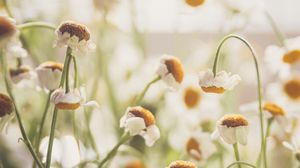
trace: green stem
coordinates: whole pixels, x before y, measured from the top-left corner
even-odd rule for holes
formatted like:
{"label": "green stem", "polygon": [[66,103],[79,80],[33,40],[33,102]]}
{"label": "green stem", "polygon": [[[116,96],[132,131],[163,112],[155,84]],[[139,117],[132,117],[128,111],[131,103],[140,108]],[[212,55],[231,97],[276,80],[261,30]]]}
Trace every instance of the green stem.
{"label": "green stem", "polygon": [[137,98],[135,102],[133,104],[135,105],[140,103],[143,99],[145,95],[149,89],[151,85],[155,83],[161,79],[160,76],[158,76],[156,77],[147,84],[141,93]]}
{"label": "green stem", "polygon": [[7,68],[6,61],[4,57],[4,55],[1,51],[0,56],[0,58],[2,66],[4,78],[4,82],[5,82],[6,89],[9,95],[12,100],[14,107],[17,119],[19,126],[23,139],[23,140],[25,144],[29,150],[33,158],[39,167],[39,168],[43,168],[44,167],[42,163],[38,157],[38,156],[35,152],[30,141],[27,136],[25,129],[22,122],[20,114],[17,107],[15,99],[13,93],[11,85],[9,81],[9,78],[7,72]]}
{"label": "green stem", "polygon": [[[238,148],[238,144],[236,143],[234,144],[233,145],[234,150],[236,161],[239,162],[240,160],[239,152]],[[241,166],[242,165],[238,164],[238,168],[241,168]]]}
{"label": "green stem", "polygon": [[7,0],[3,0],[3,4],[5,8],[5,9],[7,12],[9,16],[9,17],[13,17],[13,14],[10,8],[10,6]]}
{"label": "green stem", "polygon": [[52,30],[56,30],[56,26],[53,25],[48,23],[42,22],[28,22],[30,23],[25,23],[17,25],[17,29],[18,27],[21,31],[32,28],[43,28]]}
{"label": "green stem", "polygon": [[267,10],[265,10],[265,14],[275,34],[281,46],[285,46],[285,39],[286,39],[283,33],[281,32],[276,23],[270,14]]}
{"label": "green stem", "polygon": [[74,78],[74,88],[77,88],[78,84],[78,75],[79,77],[78,71],[78,67],[77,63],[76,58],[77,57],[73,56],[72,57],[74,68],[74,75],[75,73]]}
{"label": "green stem", "polygon": [[100,163],[99,162],[98,168],[102,168],[106,162],[112,159],[116,154],[120,146],[128,141],[130,138],[129,134],[125,133],[121,138],[120,140],[113,148],[105,157]]}
{"label": "green stem", "polygon": [[255,168],[257,167],[253,165],[248,163],[239,161],[240,162],[235,162],[226,167],[227,168],[228,168],[232,167],[237,164],[241,165],[245,165],[249,167]]}
{"label": "green stem", "polygon": [[237,35],[230,34],[230,35],[225,36],[221,41],[217,49],[216,56],[214,61],[213,70],[214,76],[215,76],[217,71],[218,61],[221,50],[221,49],[224,44],[228,39],[233,38],[237,39],[241,41],[250,49],[255,66],[257,79],[257,86],[258,102],[258,106],[260,122],[261,141],[261,150],[263,153],[264,168],[267,168],[267,158],[266,153],[264,135],[265,137],[264,130],[264,115],[262,109],[262,89],[260,75],[259,67],[257,57],[255,51],[248,41],[241,37]]}

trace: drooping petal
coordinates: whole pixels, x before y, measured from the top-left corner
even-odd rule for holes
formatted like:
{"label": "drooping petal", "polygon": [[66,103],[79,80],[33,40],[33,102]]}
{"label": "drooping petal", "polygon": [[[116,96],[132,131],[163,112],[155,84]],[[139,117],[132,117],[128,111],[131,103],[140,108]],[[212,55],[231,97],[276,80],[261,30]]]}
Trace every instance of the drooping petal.
{"label": "drooping petal", "polygon": [[220,125],[219,127],[218,125],[218,128],[220,135],[225,142],[229,144],[235,144],[237,141],[236,137],[235,128],[231,127],[224,126]]}
{"label": "drooping petal", "polygon": [[146,128],[146,126],[143,118],[137,117],[133,117],[126,119],[125,126],[126,131],[128,131],[130,135],[130,136],[134,136],[139,134],[142,130]]}
{"label": "drooping petal", "polygon": [[147,126],[147,130],[141,134],[145,140],[146,145],[148,146],[152,146],[155,142],[156,141],[160,138],[160,133],[159,129],[156,125],[152,125],[148,127]]}
{"label": "drooping petal", "polygon": [[236,130],[236,138],[237,142],[238,142],[243,145],[246,145],[247,143],[247,138],[249,130],[249,127],[247,126],[240,126],[235,128]]}

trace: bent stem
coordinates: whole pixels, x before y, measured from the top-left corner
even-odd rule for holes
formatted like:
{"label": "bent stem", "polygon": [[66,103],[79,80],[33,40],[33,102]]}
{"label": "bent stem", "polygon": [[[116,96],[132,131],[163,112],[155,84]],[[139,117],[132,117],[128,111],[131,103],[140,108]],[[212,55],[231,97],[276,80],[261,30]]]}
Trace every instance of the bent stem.
{"label": "bent stem", "polygon": [[233,166],[237,164],[241,165],[245,165],[249,167],[255,168],[257,167],[253,165],[245,162],[239,161],[237,162],[235,162],[226,167],[227,168],[233,167]]}
{"label": "bent stem", "polygon": [[237,39],[244,43],[249,49],[251,51],[252,57],[254,61],[256,71],[257,85],[258,102],[258,106],[260,122],[261,142],[261,150],[263,154],[264,168],[267,168],[267,158],[266,153],[264,135],[265,137],[264,130],[264,115],[262,109],[262,89],[260,75],[259,67],[257,57],[255,51],[248,41],[237,35],[232,34],[225,36],[221,41],[217,49],[216,56],[214,61],[213,70],[214,75],[215,77],[217,72],[218,60],[220,55],[221,49],[224,44],[228,39],[233,38]]}
{"label": "bent stem", "polygon": [[113,148],[105,157],[100,163],[99,162],[98,168],[102,168],[106,162],[110,160],[116,155],[118,150],[121,145],[127,142],[130,138],[129,134],[125,133],[121,138],[120,140]]}
{"label": "bent stem", "polygon": [[135,105],[140,103],[143,99],[148,90],[149,90],[150,86],[160,80],[161,78],[162,77],[158,76],[156,77],[147,84],[141,93],[141,95],[140,93],[136,99],[133,104]]}
{"label": "bent stem", "polygon": [[17,25],[17,28],[21,30],[21,31],[32,28],[43,28],[52,30],[56,30],[56,26],[53,25],[48,23],[42,22],[28,22],[30,23],[25,23]]}
{"label": "bent stem", "polygon": [[[239,152],[238,148],[238,144],[236,143],[234,144],[233,145],[234,150],[236,161],[239,162],[240,160]],[[241,168],[241,166],[242,165],[238,164],[238,168]]]}
{"label": "bent stem", "polygon": [[23,140],[25,144],[29,150],[33,158],[37,164],[39,168],[43,168],[44,167],[42,163],[38,157],[38,156],[34,150],[30,141],[27,136],[25,129],[22,122],[20,114],[18,110],[14,96],[12,90],[11,84],[9,80],[7,69],[7,66],[5,58],[3,52],[0,52],[0,59],[2,67],[4,78],[5,86],[7,91],[9,95],[12,100],[14,108],[19,126],[22,136]]}
{"label": "bent stem", "polygon": [[[52,151],[54,138],[55,129],[57,117],[58,110],[55,106],[53,113],[52,121],[51,126],[49,138],[49,141],[47,155],[46,164],[46,168],[50,168],[51,162]],[[67,72],[69,68],[70,62],[72,57],[71,52],[72,54],[72,50],[69,46],[67,49],[66,56],[65,60],[62,74],[59,87],[63,87],[65,79],[66,81],[66,83],[68,83],[68,79]],[[70,87],[68,86],[67,86],[68,88]],[[66,90],[67,92],[67,87]]]}
{"label": "bent stem", "polygon": [[281,32],[276,23],[270,14],[266,9],[264,12],[274,32],[281,46],[285,46],[285,37],[283,33]]}

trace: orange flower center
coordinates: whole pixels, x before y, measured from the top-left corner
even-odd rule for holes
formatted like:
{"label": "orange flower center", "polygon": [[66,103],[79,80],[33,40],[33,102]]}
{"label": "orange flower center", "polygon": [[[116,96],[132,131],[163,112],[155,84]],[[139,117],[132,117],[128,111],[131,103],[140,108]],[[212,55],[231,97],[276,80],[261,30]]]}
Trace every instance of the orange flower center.
{"label": "orange flower center", "polygon": [[275,104],[270,102],[266,102],[264,105],[263,109],[269,112],[274,116],[275,116],[279,115],[284,116],[285,114],[284,110],[282,108]]}
{"label": "orange flower center", "polygon": [[11,99],[7,95],[0,93],[0,117],[2,117],[8,114],[11,114],[13,110],[13,104]]}
{"label": "orange flower center", "polygon": [[171,163],[168,167],[169,168],[196,168],[196,165],[194,163],[187,161],[177,160],[179,161],[175,161]]}
{"label": "orange flower center", "polygon": [[233,127],[246,126],[248,125],[248,121],[241,115],[237,114],[228,114],[224,116],[221,120],[221,125],[223,125],[229,127]]}
{"label": "orange flower center", "polygon": [[222,87],[211,86],[207,87],[201,86],[203,87],[201,87],[204,92],[211,93],[215,93],[220,94],[225,92],[225,89]]}
{"label": "orange flower center", "polygon": [[292,50],[288,52],[285,54],[284,54],[283,58],[283,62],[290,64],[293,64],[299,61],[300,59],[300,50],[298,49],[294,50]]}
{"label": "orange flower center", "polygon": [[284,92],[288,95],[288,97],[295,100],[300,98],[300,79],[293,79],[291,80],[286,83],[285,83],[283,88]]}
{"label": "orange flower center", "polygon": [[[194,138],[193,137],[189,139],[186,145],[186,149],[189,155],[196,160],[199,161],[202,159],[201,156],[202,153],[200,149],[200,145],[198,141]],[[198,154],[193,153],[195,152]]]}
{"label": "orange flower center", "polygon": [[199,103],[201,98],[200,94],[200,90],[197,88],[192,87],[188,87],[188,89],[187,87],[184,93],[184,100],[186,107],[188,107],[190,109],[195,108]]}
{"label": "orange flower center", "polygon": [[124,168],[145,168],[144,164],[140,161],[139,160],[136,160],[132,161],[125,166]]}
{"label": "orange flower center", "polygon": [[0,38],[2,39],[13,35],[16,31],[16,27],[8,18],[4,16],[0,16]]}
{"label": "orange flower center", "polygon": [[58,109],[67,110],[75,110],[80,107],[80,103],[69,103],[59,102],[61,103],[57,103],[56,106]]}
{"label": "orange flower center", "polygon": [[66,32],[70,34],[71,37],[74,36],[78,37],[79,41],[84,40],[88,41],[90,38],[90,34],[86,26],[76,23],[72,22],[68,21],[70,22],[64,22],[59,28],[59,30],[62,34]]}
{"label": "orange flower center", "polygon": [[47,61],[45,62],[40,65],[40,66],[44,68],[51,69],[53,71],[57,70],[62,71],[63,69],[63,64],[56,62],[51,61]]}
{"label": "orange flower center", "polygon": [[142,107],[138,106],[137,107],[133,107],[129,110],[129,114],[130,113],[136,117],[139,117],[144,119],[145,123],[145,124],[147,127],[151,125],[154,125],[155,123],[155,118],[153,114],[148,110]]}
{"label": "orange flower center", "polygon": [[167,67],[169,73],[171,73],[177,82],[180,83],[183,81],[184,76],[184,72],[183,67],[179,59],[175,57],[172,57],[172,58],[165,61],[165,63]]}
{"label": "orange flower center", "polygon": [[185,0],[185,2],[189,5],[193,7],[196,7],[201,5],[206,1],[204,0]]}

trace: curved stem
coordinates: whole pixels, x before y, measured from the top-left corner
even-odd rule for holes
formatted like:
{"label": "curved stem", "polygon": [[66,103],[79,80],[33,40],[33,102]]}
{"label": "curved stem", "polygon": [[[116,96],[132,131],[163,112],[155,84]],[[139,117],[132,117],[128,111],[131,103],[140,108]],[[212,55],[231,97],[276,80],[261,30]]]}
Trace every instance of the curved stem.
{"label": "curved stem", "polygon": [[216,56],[214,61],[213,70],[214,75],[216,75],[218,63],[218,60],[220,55],[221,49],[224,44],[228,39],[233,38],[237,39],[244,43],[249,49],[251,51],[252,57],[253,58],[256,70],[257,81],[257,85],[258,103],[259,101],[258,106],[260,122],[261,140],[261,150],[263,153],[264,167],[267,168],[267,160],[266,153],[264,135],[265,137],[264,130],[264,115],[262,109],[262,89],[260,76],[259,67],[256,54],[255,51],[248,41],[243,38],[237,35],[231,34],[226,36],[221,40],[221,41],[217,49]]}
{"label": "curved stem", "polygon": [[158,76],[156,77],[147,84],[141,93],[142,94],[139,94],[136,100],[136,102],[135,100],[133,104],[135,105],[138,104],[142,101],[144,97],[151,85],[155,83],[161,79],[160,76]]}
{"label": "curved stem", "polygon": [[105,157],[100,163],[99,162],[98,168],[102,168],[106,162],[112,159],[116,154],[120,146],[126,142],[130,139],[130,137],[126,132],[121,138],[120,140],[113,148]]}
{"label": "curved stem", "polygon": [[23,139],[23,140],[25,144],[29,150],[33,158],[37,164],[39,168],[43,168],[44,167],[42,163],[35,152],[30,141],[27,136],[25,129],[22,122],[20,114],[18,110],[14,96],[12,90],[11,85],[9,81],[9,78],[7,72],[7,68],[6,61],[4,57],[4,55],[1,51],[0,55],[0,59],[2,67],[4,79],[6,89],[9,95],[12,100],[14,107],[14,108],[19,126]]}
{"label": "curved stem", "polygon": [[239,162],[235,162],[226,167],[227,168],[228,168],[232,167],[237,164],[241,165],[245,165],[249,167],[255,168],[257,167],[253,165],[245,162],[237,161]]}
{"label": "curved stem", "polygon": [[53,25],[48,23],[42,22],[28,22],[30,23],[25,23],[17,25],[17,28],[21,30],[21,31],[32,28],[43,28],[52,30],[56,30],[56,26]]}
{"label": "curved stem", "polygon": [[264,12],[274,32],[281,46],[285,46],[285,39],[286,39],[283,33],[281,32],[276,23],[270,14],[266,9],[265,12]]}
{"label": "curved stem", "polygon": [[[238,144],[236,143],[234,144],[233,145],[234,150],[236,161],[239,162],[240,160],[239,152],[238,148]],[[238,164],[238,168],[241,168],[241,166],[242,165]]]}

